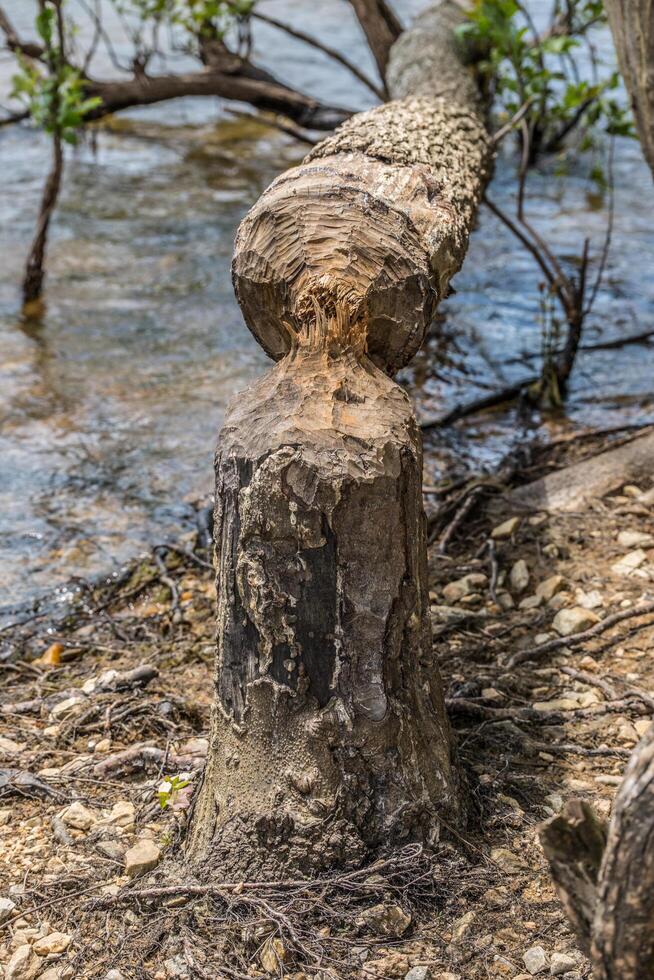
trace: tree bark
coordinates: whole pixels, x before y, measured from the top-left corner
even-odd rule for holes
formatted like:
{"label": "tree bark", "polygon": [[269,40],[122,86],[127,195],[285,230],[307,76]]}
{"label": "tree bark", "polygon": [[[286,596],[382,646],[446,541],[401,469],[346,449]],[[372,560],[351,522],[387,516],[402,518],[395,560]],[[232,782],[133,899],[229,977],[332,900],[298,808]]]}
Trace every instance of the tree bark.
{"label": "tree bark", "polygon": [[629,761],[624,779],[618,791],[608,829],[595,815],[588,804],[572,800],[561,813],[544,824],[540,832],[541,841],[561,900],[582,947],[591,959],[594,980],[654,980],[654,852],[652,832],[654,808],[654,724],[636,747]]}
{"label": "tree bark", "polygon": [[606,0],[606,7],[622,73],[631,101],[638,133],[645,157],[654,177],[654,6],[651,0]]}
{"label": "tree bark", "polygon": [[[233,270],[235,287],[250,330],[279,364],[230,408],[216,458],[216,556],[218,568],[218,651],[209,761],[188,836],[188,857],[206,873],[270,877],[356,863],[401,839],[436,840],[440,816],[456,821],[462,810],[439,676],[432,652],[421,483],[422,461],[419,429],[407,395],[388,376],[415,354],[436,304],[462,259],[491,158],[472,78],[455,55],[452,6],[442,2],[392,50],[388,73],[397,101],[356,117],[314,150],[303,165],[277,179],[244,220],[237,237]],[[424,51],[425,74],[416,73],[410,61]]]}
{"label": "tree bark", "polygon": [[652,836],[654,817],[654,725],[640,742],[632,755],[615,801],[599,879],[598,903],[593,926],[592,960],[596,980],[652,980],[654,975],[654,848]]}

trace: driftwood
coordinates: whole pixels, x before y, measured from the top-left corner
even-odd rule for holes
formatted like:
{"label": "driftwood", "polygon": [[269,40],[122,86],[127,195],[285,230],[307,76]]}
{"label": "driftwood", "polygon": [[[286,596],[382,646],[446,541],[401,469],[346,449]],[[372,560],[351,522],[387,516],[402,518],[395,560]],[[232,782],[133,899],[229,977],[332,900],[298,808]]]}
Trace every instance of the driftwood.
{"label": "driftwood", "polygon": [[607,451],[584,461],[565,468],[515,490],[508,497],[509,502],[517,508],[563,512],[581,510],[592,500],[618,489],[625,484],[654,477],[654,432],[634,439],[625,445]]}
{"label": "driftwood", "polygon": [[230,408],[217,449],[215,535],[218,572],[218,648],[215,704],[207,769],[191,822],[187,855],[204,873],[269,878],[358,862],[393,841],[434,841],[442,814],[455,821],[460,805],[441,686],[431,644],[420,432],[407,394],[388,377],[416,353],[437,302],[461,262],[492,158],[471,73],[457,57],[452,30],[461,13],[446,1],[431,9],[391,50],[385,78],[394,101],[356,117],[314,150],[301,166],[278,177],[243,221],[237,236],[233,268],[235,288],[249,328],[278,365]]}
{"label": "driftwood", "polygon": [[580,801],[571,801],[560,814],[545,823],[540,832],[541,840],[559,896],[584,951],[590,956],[595,980],[652,980],[654,973],[654,852],[652,837],[654,806],[654,725],[634,749],[615,801],[612,817],[608,827],[596,817],[589,805]]}

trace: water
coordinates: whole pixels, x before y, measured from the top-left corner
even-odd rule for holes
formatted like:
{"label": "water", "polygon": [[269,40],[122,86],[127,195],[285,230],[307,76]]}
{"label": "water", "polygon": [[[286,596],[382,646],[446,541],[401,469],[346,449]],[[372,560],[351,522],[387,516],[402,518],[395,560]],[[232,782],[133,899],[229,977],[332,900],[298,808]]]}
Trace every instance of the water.
{"label": "water", "polygon": [[[26,601],[77,575],[89,576],[109,571],[153,542],[162,542],[192,518],[190,502],[211,492],[213,449],[227,401],[269,364],[245,328],[232,292],[229,269],[234,232],[241,217],[276,173],[300,160],[306,149],[285,135],[250,118],[235,117],[215,100],[188,100],[134,112],[71,155],[50,245],[46,317],[38,325],[20,322],[18,286],[48,159],[48,141],[26,128],[0,129],[3,175],[0,208],[0,608]],[[516,355],[540,350],[540,329],[537,322],[537,268],[501,225],[486,211],[481,216],[455,296],[443,304],[444,324],[404,376],[421,413],[431,415],[534,371],[537,361],[515,362]],[[588,329],[586,341],[647,330],[654,306],[654,188],[636,143],[619,141],[616,153],[616,219],[608,273]],[[648,348],[630,347],[582,356],[562,425],[604,426],[654,418],[652,359]],[[606,219],[580,172],[560,181],[550,165],[531,179],[532,217],[561,254],[576,254],[585,234],[601,242]],[[509,410],[459,424],[438,440],[438,451],[428,456],[428,480],[436,479],[444,465],[491,465],[518,442],[554,426]],[[370,104],[368,91],[316,53],[270,30],[260,31],[259,57],[284,78],[327,101],[359,108]],[[318,25],[313,5],[291,0],[270,0],[266,12],[317,33],[365,66],[371,62],[341,0],[322,0]],[[511,162],[500,160],[491,195],[510,208]],[[27,34],[33,4],[10,0],[7,12]],[[11,63],[0,63],[0,87],[6,92]],[[127,50],[116,25],[110,25],[119,55]],[[100,61],[93,70],[106,76],[109,67]],[[410,0],[401,10],[421,7],[421,0]],[[442,334],[452,337],[444,359]]]}

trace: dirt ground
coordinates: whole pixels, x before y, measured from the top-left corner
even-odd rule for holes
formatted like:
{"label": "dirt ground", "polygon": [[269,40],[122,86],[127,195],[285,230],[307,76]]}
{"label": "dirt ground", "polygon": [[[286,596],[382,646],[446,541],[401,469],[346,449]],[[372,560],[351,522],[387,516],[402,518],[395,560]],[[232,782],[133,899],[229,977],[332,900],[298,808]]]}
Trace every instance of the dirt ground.
{"label": "dirt ground", "polygon": [[[243,882],[212,892],[183,878],[176,859],[207,745],[213,652],[213,577],[201,531],[151,554],[106,583],[78,586],[72,604],[64,607],[57,598],[17,617],[21,622],[0,634],[4,652],[0,673],[0,975],[15,980],[77,978],[253,977],[468,980],[558,975],[572,979],[590,976],[550,882],[536,828],[572,797],[582,797],[607,817],[629,753],[650,722],[654,706],[654,615],[629,618],[588,640],[577,635],[605,617],[654,598],[654,503],[640,499],[651,486],[626,486],[579,514],[513,513],[495,479],[427,489],[425,500],[431,522],[430,579],[435,644],[448,693],[448,705],[469,796],[469,821],[465,828],[444,827],[434,854],[408,844],[367,868],[309,883],[281,883],[263,889]],[[532,455],[530,468],[510,476],[521,482],[605,447],[603,438],[574,438]],[[168,783],[161,805],[156,791],[165,778],[188,772],[189,788]],[[126,876],[126,865],[146,867],[160,859],[159,876]],[[451,522],[476,485],[481,487],[463,522]],[[553,649],[535,650],[571,627],[574,633]],[[137,897],[133,892],[154,882],[168,893]],[[438,546],[451,528],[443,555]]]}

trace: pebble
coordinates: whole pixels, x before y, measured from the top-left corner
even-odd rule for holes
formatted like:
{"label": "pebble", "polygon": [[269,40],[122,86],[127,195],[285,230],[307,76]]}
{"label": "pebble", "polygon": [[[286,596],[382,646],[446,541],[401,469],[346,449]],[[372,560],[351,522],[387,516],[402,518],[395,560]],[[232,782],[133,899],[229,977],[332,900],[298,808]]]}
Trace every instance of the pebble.
{"label": "pebble", "polygon": [[547,956],[543,947],[539,945],[535,945],[526,951],[523,955],[523,961],[527,970],[532,977],[546,971],[548,967],[548,963]]}
{"label": "pebble", "polygon": [[524,870],[527,866],[522,857],[507,849],[499,847],[491,850],[491,859],[503,870],[510,872],[518,872]]}
{"label": "pebble", "polygon": [[36,940],[33,945],[33,949],[38,955],[43,956],[62,953],[68,948],[72,937],[68,934],[60,932],[53,932],[40,939]]}
{"label": "pebble", "polygon": [[577,964],[574,958],[566,953],[554,952],[552,955],[550,965],[550,974],[553,976],[560,976],[575,969]]}
{"label": "pebble", "polygon": [[41,958],[35,953],[31,945],[26,944],[19,947],[13,954],[6,965],[4,974],[5,980],[35,980],[40,970],[42,962]]}
{"label": "pebble", "polygon": [[133,825],[135,820],[135,805],[130,801],[126,800],[122,800],[115,803],[110,812],[102,821],[102,823],[111,824],[124,828]]}
{"label": "pebble", "polygon": [[517,516],[513,516],[494,528],[491,533],[491,538],[495,540],[504,540],[510,538],[517,530],[520,524],[521,518]]}
{"label": "pebble", "polygon": [[646,552],[641,549],[637,549],[628,553],[622,558],[611,566],[611,572],[616,575],[624,576],[628,576],[634,572],[647,558]]}
{"label": "pebble", "polygon": [[520,559],[512,566],[509,578],[511,586],[513,592],[520,594],[526,590],[530,580],[530,573],[525,559]]}
{"label": "pebble", "polygon": [[523,599],[519,604],[519,608],[523,610],[537,609],[544,601],[541,596],[534,594]]}
{"label": "pebble", "polygon": [[71,804],[60,814],[60,818],[64,824],[75,829],[83,830],[87,830],[96,823],[96,817],[92,812],[79,801],[76,801]]}
{"label": "pebble", "polygon": [[129,849],[125,852],[125,869],[128,876],[132,877],[140,873],[153,869],[159,863],[161,856],[160,848],[152,840],[145,838],[141,838]]}
{"label": "pebble", "polygon": [[361,920],[364,925],[372,929],[377,934],[395,938],[399,937],[405,933],[411,924],[411,917],[399,905],[389,905],[379,904],[364,911],[361,915]]}
{"label": "pebble", "polygon": [[460,917],[453,923],[452,930],[452,940],[456,942],[460,941],[467,933],[476,917],[475,912],[471,910]]}
{"label": "pebble", "polygon": [[646,719],[639,719],[634,722],[634,727],[638,736],[643,737],[650,727],[651,723],[651,719],[644,718]]}
{"label": "pebble", "polygon": [[507,592],[503,592],[498,594],[498,601],[501,607],[505,610],[510,610],[515,607],[515,603],[512,596]]}
{"label": "pebble", "polygon": [[442,590],[444,598],[449,602],[456,602],[486,586],[488,581],[487,576],[483,573],[471,573],[463,577],[447,584]]}
{"label": "pebble", "polygon": [[80,695],[75,695],[61,701],[54,706],[51,711],[52,718],[61,720],[74,712],[77,706],[87,702],[86,698]]}
{"label": "pebble", "polygon": [[0,923],[2,923],[13,915],[16,908],[15,903],[10,899],[6,897],[0,897]]}
{"label": "pebble", "polygon": [[13,756],[20,754],[26,746],[17,742],[10,738],[4,736],[0,736],[0,755]]}
{"label": "pebble", "polygon": [[107,738],[103,738],[98,741],[95,745],[93,751],[97,754],[103,754],[109,752],[111,748],[111,739]]}
{"label": "pebble", "polygon": [[654,546],[654,536],[648,533],[634,530],[626,530],[620,532],[618,536],[618,544],[627,549],[642,548],[646,548]]}
{"label": "pebble", "polygon": [[593,590],[589,592],[585,592],[581,590],[577,590],[576,595],[576,600],[579,606],[591,610],[603,607],[604,603],[603,595],[597,590]]}
{"label": "pebble", "polygon": [[542,596],[545,602],[549,601],[566,586],[566,582],[563,576],[557,574],[549,577],[539,584],[536,589],[536,594]]}
{"label": "pebble", "polygon": [[0,808],[0,827],[5,826],[10,823],[12,813],[11,808]]}
{"label": "pebble", "polygon": [[429,967],[423,966],[414,966],[405,974],[405,980],[429,980],[432,976]]}
{"label": "pebble", "polygon": [[587,629],[599,621],[599,617],[591,610],[586,609],[580,606],[561,609],[555,616],[552,624],[557,633],[561,636],[567,636]]}

